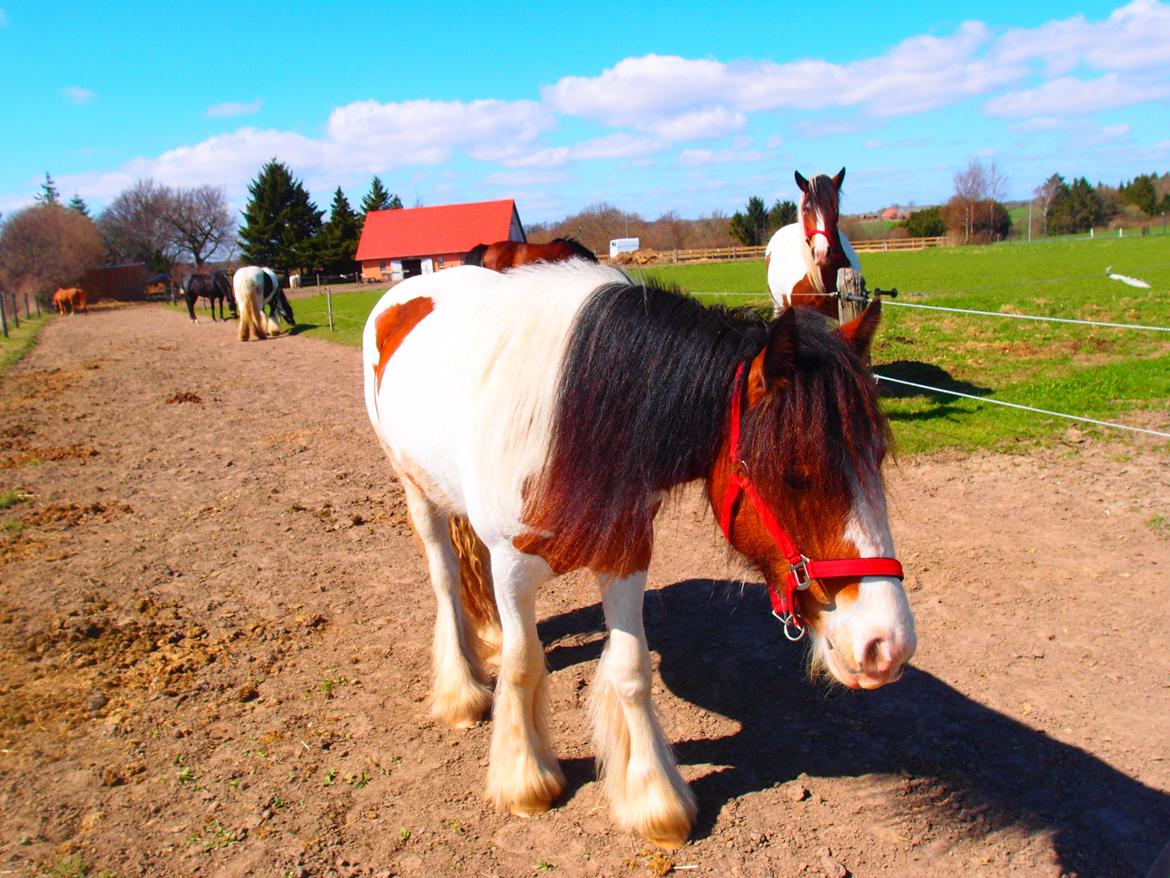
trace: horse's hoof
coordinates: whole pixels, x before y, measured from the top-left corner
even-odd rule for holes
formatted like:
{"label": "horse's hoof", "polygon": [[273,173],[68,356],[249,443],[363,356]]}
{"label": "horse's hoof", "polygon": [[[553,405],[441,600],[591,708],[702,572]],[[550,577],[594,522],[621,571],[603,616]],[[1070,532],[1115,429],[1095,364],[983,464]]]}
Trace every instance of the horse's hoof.
{"label": "horse's hoof", "polygon": [[527,819],[533,818],[545,813],[550,809],[552,803],[513,803],[508,806],[509,812],[515,816]]}

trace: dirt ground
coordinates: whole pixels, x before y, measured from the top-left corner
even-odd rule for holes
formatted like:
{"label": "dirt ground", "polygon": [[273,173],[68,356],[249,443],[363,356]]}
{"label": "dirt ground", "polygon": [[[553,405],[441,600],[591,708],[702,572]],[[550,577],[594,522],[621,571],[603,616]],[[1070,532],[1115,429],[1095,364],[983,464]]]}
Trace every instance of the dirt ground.
{"label": "dirt ground", "polygon": [[530,820],[498,815],[481,799],[491,721],[461,733],[437,726],[426,714],[433,598],[395,485],[361,407],[359,352],[298,336],[240,345],[233,327],[150,305],[57,319],[0,388],[0,494],[10,492],[0,525],[0,874],[343,876],[707,875],[716,876],[1142,876],[1170,837],[1170,471],[1166,443],[1133,439],[1088,440],[1073,430],[1056,447],[1025,455],[940,456],[899,461],[889,472],[892,523],[918,622],[920,652],[902,682],[870,694],[807,682],[803,650],[784,641],[758,582],[727,554],[710,514],[688,493],[662,512],[645,616],[656,669],[655,701],[701,809],[691,843],[668,856],[613,828],[595,776],[582,706],[602,643],[600,606],[588,578],[571,576],[544,590],[539,610],[551,673],[552,731],[570,786],[550,813]]}

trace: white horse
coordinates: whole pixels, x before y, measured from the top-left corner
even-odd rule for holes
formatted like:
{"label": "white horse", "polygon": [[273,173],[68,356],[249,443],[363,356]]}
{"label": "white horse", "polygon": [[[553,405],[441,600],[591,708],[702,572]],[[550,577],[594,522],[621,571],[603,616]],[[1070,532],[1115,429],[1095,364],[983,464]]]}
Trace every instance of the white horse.
{"label": "white horse", "polygon": [[[809,631],[817,664],[850,688],[875,688],[896,680],[915,649],[914,625],[893,554],[880,475],[887,431],[866,357],[881,307],[838,329],[804,309],[790,309],[770,326],[751,313],[727,312],[653,285],[637,286],[616,269],[574,260],[494,272],[470,265],[408,279],[382,297],[364,326],[362,363],[366,406],[374,431],[404,489],[410,519],[422,543],[437,604],[433,644],[432,715],[454,728],[473,726],[494,700],[485,660],[499,658],[486,795],[499,809],[530,817],[547,809],[565,786],[548,734],[546,665],[536,626],[536,589],[560,572],[587,567],[598,579],[609,637],[592,686],[591,713],[595,748],[617,823],[666,848],[685,842],[697,808],[651,705],[651,662],[641,615],[655,519],[663,494],[692,480],[703,480],[728,540],[761,570],[797,637]],[[783,527],[800,527],[799,550]]]}
{"label": "white horse", "polygon": [[816,175],[810,181],[795,171],[795,179],[801,191],[797,222],[783,227],[776,232],[768,243],[765,256],[768,288],[774,303],[774,315],[792,304],[808,305],[835,319],[839,316],[837,298],[830,294],[836,291],[836,273],[839,268],[853,268],[860,272],[860,262],[851,244],[838,227],[840,189],[846,173],[843,167],[836,176]]}
{"label": "white horse", "polygon": [[[239,314],[239,340],[248,341],[253,335],[258,339],[264,339],[281,331],[277,317],[290,325],[294,324],[293,312],[282,291],[278,277],[272,269],[253,266],[246,266],[237,270],[233,277],[233,291]],[[266,303],[270,307],[267,315],[264,310]]]}

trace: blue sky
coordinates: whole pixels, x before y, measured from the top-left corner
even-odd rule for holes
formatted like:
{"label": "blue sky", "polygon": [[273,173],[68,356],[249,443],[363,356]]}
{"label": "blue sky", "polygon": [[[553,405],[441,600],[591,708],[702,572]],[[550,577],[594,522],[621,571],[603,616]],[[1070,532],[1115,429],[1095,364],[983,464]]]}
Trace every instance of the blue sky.
{"label": "blue sky", "polygon": [[854,4],[677,2],[669,5],[471,4],[249,4],[0,2],[0,198],[6,214],[29,203],[48,170],[66,199],[78,192],[96,211],[139,177],[177,186],[222,185],[238,207],[262,164],[274,156],[288,164],[324,209],[339,185],[356,204],[376,173],[408,206],[515,197],[525,223],[555,220],[601,200],[652,219],[669,210],[687,218],[741,207],[749,196],[796,199],[792,173],[848,169],[843,208],[848,212],[944,201],[953,192],[953,175],[973,158],[997,163],[1012,198],[1024,198],[1052,172],[1115,183],[1143,172],[1170,170],[1170,2],[1029,2]]}

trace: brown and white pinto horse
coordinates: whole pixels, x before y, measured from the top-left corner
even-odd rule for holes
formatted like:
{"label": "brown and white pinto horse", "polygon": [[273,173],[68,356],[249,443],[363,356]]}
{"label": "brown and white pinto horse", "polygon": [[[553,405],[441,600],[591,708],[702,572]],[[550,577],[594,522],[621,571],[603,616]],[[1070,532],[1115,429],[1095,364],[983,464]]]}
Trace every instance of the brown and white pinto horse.
{"label": "brown and white pinto horse", "polygon": [[[695,797],[681,776],[651,703],[651,663],[642,621],[642,601],[654,539],[654,518],[666,492],[702,480],[731,544],[761,572],[790,631],[809,632],[816,666],[851,688],[876,688],[899,678],[917,643],[888,524],[880,472],[889,434],[865,358],[879,319],[879,304],[840,329],[807,308],[788,309],[772,324],[751,312],[708,307],[672,290],[634,284],[617,269],[574,260],[497,273],[467,266],[409,279],[390,290],[373,309],[362,336],[365,401],[375,433],[403,487],[413,526],[422,540],[436,601],[431,714],[454,728],[473,726],[495,701],[486,795],[499,809],[526,816],[545,811],[566,784],[549,738],[547,672],[536,626],[536,589],[557,574],[584,567],[596,575],[609,635],[590,692],[594,747],[617,823],[668,849],[685,843],[696,816]],[[493,695],[486,664],[494,658],[500,662]]]}
{"label": "brown and white pinto horse", "polygon": [[86,294],[83,288],[77,287],[73,288],[60,288],[53,294],[52,301],[59,314],[75,313],[79,310],[83,313],[87,313],[86,300]]}
{"label": "brown and white pinto horse", "polygon": [[478,245],[469,252],[463,264],[478,266],[497,271],[502,271],[519,266],[541,262],[559,262],[576,258],[598,263],[596,255],[575,238],[558,237],[547,243],[541,244],[510,241],[510,240]]}
{"label": "brown and white pinto horse", "polygon": [[774,303],[774,314],[791,304],[808,305],[835,319],[838,315],[837,286],[837,271],[841,268],[853,268],[860,271],[860,263],[850,243],[838,228],[840,191],[845,175],[844,167],[835,176],[817,175],[810,180],[794,171],[796,182],[801,191],[797,222],[780,228],[768,243],[765,256],[768,288]]}

